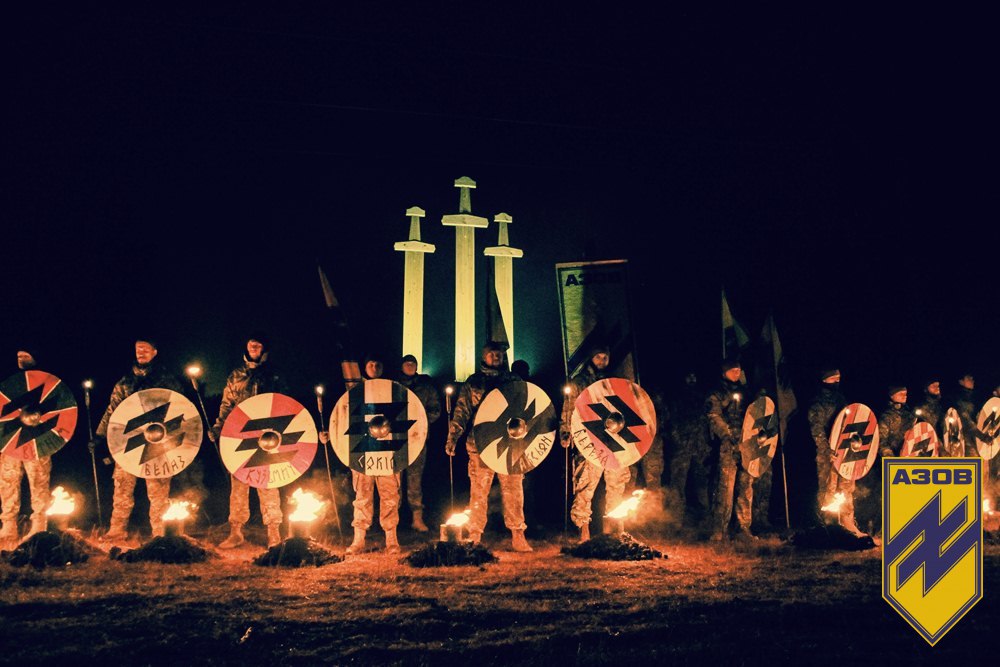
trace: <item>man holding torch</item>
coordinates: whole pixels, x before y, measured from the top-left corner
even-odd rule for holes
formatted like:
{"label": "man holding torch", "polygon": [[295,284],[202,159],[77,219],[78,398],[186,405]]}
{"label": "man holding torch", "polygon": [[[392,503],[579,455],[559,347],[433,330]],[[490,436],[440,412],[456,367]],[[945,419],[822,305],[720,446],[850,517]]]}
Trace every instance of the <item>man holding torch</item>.
{"label": "man holding torch", "polygon": [[811,434],[816,446],[816,460],[818,480],[817,517],[821,525],[833,521],[834,517],[824,515],[823,507],[833,507],[837,501],[835,497],[839,492],[843,499],[836,513],[836,518],[843,527],[852,533],[861,534],[856,524],[854,506],[854,495],[856,483],[841,476],[834,467],[835,452],[831,448],[829,437],[834,420],[847,403],[846,398],[840,390],[841,372],[835,368],[829,368],[822,371],[820,375],[821,386],[817,395],[812,399],[808,412],[808,420]]}
{"label": "man holding torch", "polygon": [[753,478],[743,466],[740,445],[746,400],[746,387],[740,384],[742,370],[739,361],[730,359],[722,363],[722,383],[706,398],[705,409],[710,433],[717,449],[719,458],[718,471],[718,483],[715,501],[715,523],[712,541],[721,541],[724,537],[735,510],[735,515],[738,528],[736,539],[748,541],[756,540],[750,529],[752,520]]}
{"label": "man holding torch", "polygon": [[[268,341],[263,334],[253,334],[247,341],[242,364],[230,373],[223,391],[219,414],[214,426],[208,431],[208,438],[216,444],[224,424],[231,411],[244,400],[262,393],[285,393],[285,384],[268,363]],[[225,549],[234,548],[246,542],[242,530],[250,516],[249,499],[249,485],[232,476],[229,510],[230,534],[218,547]],[[278,488],[256,488],[264,525],[267,529],[267,540],[269,548],[281,543],[280,526],[283,518],[280,503],[280,493]]]}

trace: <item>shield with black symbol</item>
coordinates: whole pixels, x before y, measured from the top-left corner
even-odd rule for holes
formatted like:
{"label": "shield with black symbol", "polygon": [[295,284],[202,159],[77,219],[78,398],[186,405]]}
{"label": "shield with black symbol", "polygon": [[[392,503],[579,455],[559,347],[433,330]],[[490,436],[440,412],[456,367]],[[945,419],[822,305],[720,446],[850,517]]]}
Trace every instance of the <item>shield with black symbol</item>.
{"label": "shield with black symbol", "polygon": [[592,383],[577,397],[571,421],[572,439],[579,452],[589,461],[601,467],[614,470],[628,467],[644,456],[651,446],[656,431],[656,415],[651,399],[639,385],[622,378],[609,378]]}
{"label": "shield with black symbol", "polygon": [[140,390],[129,396],[119,404],[112,414],[108,425],[107,442],[113,458],[127,473],[144,478],[170,478],[190,465],[199,452],[203,433],[202,419],[194,404],[180,393],[162,388]]}
{"label": "shield with black symbol", "polygon": [[72,393],[58,377],[42,371],[32,370],[11,375],[0,386],[0,454],[21,460],[33,460],[52,455],[63,447],[73,435],[77,422],[78,410],[76,401]]}
{"label": "shield with black symbol", "polygon": [[555,441],[555,433],[558,422],[552,402],[544,391],[535,384],[515,380],[489,392],[478,407],[472,431],[474,441],[483,462],[493,470],[502,474],[523,474],[537,467],[550,452]]}

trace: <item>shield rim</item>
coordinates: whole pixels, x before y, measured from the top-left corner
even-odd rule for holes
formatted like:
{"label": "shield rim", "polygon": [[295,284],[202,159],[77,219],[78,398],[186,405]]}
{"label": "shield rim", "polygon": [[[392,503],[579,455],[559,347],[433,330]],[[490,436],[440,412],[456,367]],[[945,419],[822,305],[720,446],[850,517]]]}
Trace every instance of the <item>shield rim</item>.
{"label": "shield rim", "polygon": [[[65,437],[54,427],[45,433],[54,433],[63,440],[62,444],[50,453],[43,456],[38,455],[36,441],[30,448],[31,456],[19,456],[6,451],[7,447],[10,443],[10,438],[0,446],[0,454],[21,461],[32,461],[50,457],[62,450],[70,441],[75,433],[79,420],[79,405],[74,394],[60,377],[46,371],[35,369],[29,369],[12,374],[0,384],[2,386],[20,376],[25,378],[32,373],[41,374],[55,379],[56,383],[50,393],[58,391],[69,396],[72,401],[72,407],[63,409],[71,413],[71,422],[68,429],[69,435]],[[3,422],[12,421],[13,417]],[[25,379],[25,388],[27,385],[27,379]],[[14,432],[20,432],[20,428]]]}
{"label": "shield rim", "polygon": [[[622,382],[627,383],[630,387],[638,390],[648,405],[651,415],[644,425],[649,431],[648,444],[633,460],[623,463],[616,452],[612,457],[616,462],[615,469],[627,468],[642,459],[651,448],[656,435],[656,418],[655,407],[650,396],[639,384],[625,378],[616,377],[600,379],[590,384],[582,391],[574,402],[574,407],[571,419],[572,440],[577,452],[591,463],[603,469],[605,466],[598,460],[584,452],[575,434],[583,432],[590,444],[589,451],[594,452],[598,447],[607,448],[602,442],[595,442],[589,430],[583,424],[579,409],[582,398],[593,388],[603,383]],[[637,444],[634,449],[639,450],[640,448]]]}
{"label": "shield rim", "polygon": [[[170,479],[189,467],[193,463],[200,451],[204,433],[204,426],[201,415],[194,403],[180,392],[162,387],[153,387],[134,392],[121,401],[109,417],[107,438],[109,451],[116,464],[129,474],[144,479]],[[196,435],[194,444],[182,444],[172,450],[172,452],[182,448],[194,448],[194,453],[185,465],[171,474],[164,476],[147,476],[133,472],[126,467],[120,459],[124,452],[124,444],[118,453],[111,450],[111,426],[117,423],[115,416],[124,405],[135,397],[139,397],[148,392],[168,392],[182,400],[184,408],[183,412],[186,416],[190,410],[195,417]],[[135,401],[141,401],[140,397]]]}
{"label": "shield rim", "polygon": [[[831,449],[836,453],[839,442],[839,434],[843,432],[842,423],[850,409],[856,405],[868,410],[868,417],[867,421],[873,425],[873,438],[863,471],[859,476],[845,476],[841,470],[842,462],[838,463],[835,454],[834,461],[834,468],[843,478],[852,481],[856,481],[866,476],[873,468],[879,452],[880,436],[877,418],[874,412],[866,405],[862,403],[851,403],[844,406],[835,418],[829,439]],[[833,437],[840,426],[838,437]],[[857,462],[855,462],[852,471],[857,469]]]}
{"label": "shield rim", "polygon": [[[508,470],[499,470],[491,464],[493,462],[482,457],[483,450],[481,444],[477,437],[475,444],[481,459],[489,468],[500,474],[526,474],[536,469],[548,457],[555,445],[555,437],[558,427],[558,420],[555,414],[555,406],[548,394],[539,385],[523,380],[515,380],[493,389],[484,396],[477,409],[473,425],[473,431],[479,426],[487,421],[479,419],[483,405],[494,395],[503,395],[503,389],[516,383],[522,383],[530,387],[536,388],[546,399],[548,403],[544,409],[536,415],[533,421],[540,419],[547,413],[551,411],[551,418],[553,425],[553,429],[537,436],[530,446],[535,444],[540,439],[546,436],[550,436],[550,445],[537,463],[532,467],[517,473],[512,473]],[[521,461],[526,457],[522,454]]]}

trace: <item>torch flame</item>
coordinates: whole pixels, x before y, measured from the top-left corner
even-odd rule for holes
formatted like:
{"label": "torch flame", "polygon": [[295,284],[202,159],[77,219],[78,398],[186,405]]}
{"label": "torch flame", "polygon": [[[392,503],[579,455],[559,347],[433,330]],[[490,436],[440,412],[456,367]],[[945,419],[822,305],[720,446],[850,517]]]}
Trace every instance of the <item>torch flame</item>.
{"label": "torch flame", "polygon": [[190,509],[194,509],[198,506],[188,501],[170,500],[170,505],[161,518],[165,521],[184,521],[190,518]]}
{"label": "torch flame", "polygon": [[821,511],[828,512],[839,513],[847,498],[843,492],[837,492],[834,496],[833,500],[828,504],[822,507],[821,506]]}
{"label": "torch flame", "polygon": [[633,492],[631,497],[625,500],[612,510],[605,515],[606,518],[617,519],[625,519],[632,513],[637,511],[641,499],[646,492],[643,490],[637,490]]}
{"label": "torch flame", "polygon": [[317,495],[299,488],[294,491],[292,495],[292,500],[295,504],[296,508],[289,516],[289,520],[293,522],[310,522],[316,520],[321,509],[326,505],[326,501],[321,501]]}
{"label": "torch flame", "polygon": [[990,499],[984,499],[982,505],[982,509],[984,514],[992,514],[992,508]]}
{"label": "torch flame", "polygon": [[446,522],[446,525],[451,526],[463,526],[467,524],[469,520],[471,510],[467,508],[464,512],[452,514]]}
{"label": "torch flame", "polygon": [[47,516],[68,515],[75,511],[75,501],[62,486],[57,486],[52,492],[52,500],[50,506],[46,511]]}

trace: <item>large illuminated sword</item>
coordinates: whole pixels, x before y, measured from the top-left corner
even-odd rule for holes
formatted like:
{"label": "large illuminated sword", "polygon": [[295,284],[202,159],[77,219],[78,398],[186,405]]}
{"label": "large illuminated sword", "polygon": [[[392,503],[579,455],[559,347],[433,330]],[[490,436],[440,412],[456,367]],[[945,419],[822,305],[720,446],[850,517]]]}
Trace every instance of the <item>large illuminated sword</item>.
{"label": "large illuminated sword", "polygon": [[523,250],[509,246],[508,225],[512,223],[512,217],[505,213],[498,213],[493,220],[499,224],[499,238],[497,246],[485,248],[484,255],[493,257],[495,288],[509,344],[507,355],[509,362],[515,360],[514,349],[513,270],[513,258],[523,258]]}
{"label": "large illuminated sword", "polygon": [[460,191],[459,214],[442,216],[442,225],[456,227],[456,259],[455,270],[456,290],[455,313],[455,378],[462,382],[476,371],[477,361],[475,334],[476,330],[475,293],[475,251],[474,228],[487,228],[489,223],[486,218],[471,215],[471,190],[476,187],[475,181],[467,177],[461,177],[453,183]]}
{"label": "large illuminated sword", "polygon": [[405,253],[404,298],[402,355],[413,354],[417,359],[419,373],[422,369],[423,355],[422,345],[423,331],[424,254],[435,252],[435,246],[421,241],[420,230],[420,219],[425,216],[425,210],[415,206],[405,210],[410,219],[409,240],[395,243],[393,249]]}

